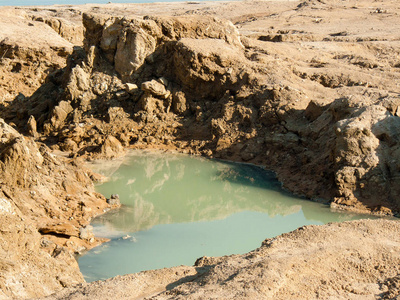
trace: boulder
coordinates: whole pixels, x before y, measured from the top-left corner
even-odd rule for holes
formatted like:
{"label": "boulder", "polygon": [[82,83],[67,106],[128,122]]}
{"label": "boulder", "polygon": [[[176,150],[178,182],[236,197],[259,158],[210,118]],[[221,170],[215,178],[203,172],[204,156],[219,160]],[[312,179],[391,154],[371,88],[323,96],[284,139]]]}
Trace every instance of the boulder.
{"label": "boulder", "polygon": [[69,113],[70,113],[74,110],[73,109],[71,105],[68,101],[60,101],[58,105],[52,110],[49,120],[44,124],[44,131],[47,135],[48,134],[53,131],[59,129],[64,125],[64,121],[65,121]]}
{"label": "boulder", "polygon": [[178,41],[174,47],[171,70],[178,83],[186,89],[182,90],[187,94],[196,95],[196,98],[219,99],[225,94],[227,90],[236,89],[247,82],[246,72],[242,68],[247,64],[241,48],[230,45],[222,39],[205,39],[183,38]]}
{"label": "boulder", "polygon": [[141,88],[145,93],[148,93],[156,97],[163,99],[169,98],[170,92],[166,89],[164,84],[159,82],[159,81],[153,79],[153,80],[145,82],[142,83]]}
{"label": "boulder", "polygon": [[68,84],[67,85],[67,89],[70,95],[71,99],[72,100],[76,100],[82,93],[82,92],[90,89],[90,80],[89,82],[90,77],[88,73],[79,65],[76,65],[71,71]]}
{"label": "boulder", "polygon": [[[146,58],[155,51],[157,44],[157,37],[161,34],[160,30],[155,23],[149,20],[145,20],[133,19],[128,25],[118,32],[118,41],[116,45],[116,50],[114,59],[115,65],[115,70],[121,75],[123,79],[128,78],[142,66]],[[109,28],[107,26],[104,31],[106,34]]]}
{"label": "boulder", "polygon": [[109,158],[111,158],[119,156],[123,154],[124,153],[124,149],[120,141],[116,138],[114,136],[108,135],[102,145],[100,146],[99,151],[102,157]]}
{"label": "boulder", "polygon": [[165,111],[165,108],[164,101],[154,97],[152,95],[148,94],[144,94],[138,102],[138,103],[137,107],[141,110],[145,111],[146,112],[150,115],[154,114],[158,114]]}

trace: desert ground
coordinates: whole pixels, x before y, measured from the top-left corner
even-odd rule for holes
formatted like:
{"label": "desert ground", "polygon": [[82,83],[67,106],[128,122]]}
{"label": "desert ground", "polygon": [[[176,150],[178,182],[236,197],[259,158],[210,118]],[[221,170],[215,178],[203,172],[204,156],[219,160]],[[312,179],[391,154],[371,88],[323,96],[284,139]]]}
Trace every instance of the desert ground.
{"label": "desert ground", "polygon": [[64,5],[25,7],[0,7],[0,237],[0,298],[97,299],[220,299],[233,297],[247,299],[395,299],[399,294],[399,225],[397,220],[369,220],[305,227],[260,243],[261,247],[245,255],[199,258],[193,265],[120,276],[103,282],[85,283],[74,256],[106,241],[93,236],[90,224],[91,218],[119,206],[94,190],[94,183],[105,179],[85,167],[85,160],[111,159],[124,155],[128,149],[159,149],[256,164],[276,172],[285,189],[314,201],[329,204],[333,209],[387,216],[398,216],[400,201],[400,5],[395,1],[361,0],[309,0],[292,1],[185,2],[140,4]]}

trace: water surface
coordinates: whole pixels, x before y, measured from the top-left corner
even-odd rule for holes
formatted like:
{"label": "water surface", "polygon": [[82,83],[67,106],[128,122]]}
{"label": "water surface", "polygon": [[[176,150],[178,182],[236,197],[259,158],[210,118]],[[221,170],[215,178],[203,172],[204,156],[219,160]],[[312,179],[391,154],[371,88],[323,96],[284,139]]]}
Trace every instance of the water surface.
{"label": "water surface", "polygon": [[274,174],[254,165],[224,162],[179,154],[147,152],[133,152],[122,160],[98,163],[92,167],[111,179],[97,188],[107,197],[115,193],[119,194],[123,207],[95,219],[92,223],[96,235],[111,238],[110,242],[95,248],[79,259],[80,268],[87,281],[92,281],[145,270],[182,265],[192,265],[196,259],[202,256],[219,256],[233,254],[243,254],[260,246],[263,240],[308,224],[323,224],[328,222],[358,219],[364,216],[332,212],[328,206],[305,200],[283,191]]}

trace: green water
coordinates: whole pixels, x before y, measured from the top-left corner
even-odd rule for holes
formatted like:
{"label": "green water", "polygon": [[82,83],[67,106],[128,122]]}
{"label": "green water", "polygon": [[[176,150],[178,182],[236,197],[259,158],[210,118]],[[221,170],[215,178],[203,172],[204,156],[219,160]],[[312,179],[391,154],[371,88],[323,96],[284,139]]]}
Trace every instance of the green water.
{"label": "green water", "polygon": [[280,184],[272,173],[252,165],[225,162],[177,154],[154,152],[134,152],[120,161],[104,162],[93,165],[94,170],[109,176],[110,180],[98,187],[98,191],[108,197],[112,194],[119,194],[123,206],[119,209],[105,214],[93,220],[94,232],[96,236],[109,237],[111,241],[93,249],[79,259],[80,268],[87,282],[140,271],[180,265],[193,265],[196,259],[202,256],[217,256],[245,253],[260,246],[263,240],[308,224],[323,224],[329,222],[358,219],[364,216],[332,212],[328,206],[301,199],[282,190]]}

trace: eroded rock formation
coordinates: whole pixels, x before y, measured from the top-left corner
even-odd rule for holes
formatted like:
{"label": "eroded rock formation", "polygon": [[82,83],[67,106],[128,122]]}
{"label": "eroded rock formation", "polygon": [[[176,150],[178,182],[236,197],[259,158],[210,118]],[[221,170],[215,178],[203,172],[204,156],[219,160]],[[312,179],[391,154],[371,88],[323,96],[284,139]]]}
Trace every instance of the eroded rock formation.
{"label": "eroded rock formation", "polygon": [[0,279],[1,293],[1,298],[30,298],[48,294],[57,289],[82,282],[83,278],[73,254],[82,252],[104,241],[91,236],[80,234],[80,228],[88,225],[92,217],[111,208],[104,197],[94,191],[92,182],[90,178],[91,172],[83,169],[79,161],[66,159],[55,155],[43,144],[37,143],[32,138],[23,136],[10,126],[0,119],[0,200],[1,252],[0,261],[2,268]]}
{"label": "eroded rock formation", "polygon": [[[400,114],[398,44],[398,7],[389,0],[377,9],[369,0],[345,2],[332,0],[276,3],[232,3],[214,7],[210,4],[192,3],[194,10],[176,9],[172,18],[162,10],[146,17],[144,6],[89,6],[50,10],[37,8],[17,9],[8,8],[1,11],[0,44],[0,117],[4,119],[0,123],[0,219],[4,229],[1,258],[3,269],[0,280],[4,297],[26,298],[43,295],[83,280],[70,254],[98,244],[88,225],[92,217],[110,208],[105,198],[93,191],[92,180],[97,176],[82,168],[80,158],[112,158],[123,154],[126,148],[160,148],[259,164],[276,171],[286,188],[314,200],[330,202],[333,207],[387,214],[399,212]],[[366,287],[372,294],[389,292],[384,288],[397,281],[394,267]],[[225,277],[217,272],[205,282],[215,294],[213,279]],[[186,286],[173,293],[200,296]],[[227,283],[235,278],[226,264],[220,267],[228,274]],[[256,290],[248,295],[269,295],[267,291]],[[398,233],[396,225],[381,224],[383,230],[389,226]],[[70,158],[59,155],[58,149],[67,152]],[[331,234],[325,227],[315,231]],[[36,282],[29,281],[26,276],[36,276]],[[231,21],[214,17],[220,14]],[[390,256],[390,262],[397,262],[396,257]],[[310,289],[314,294],[324,290]],[[256,288],[261,282],[251,281]],[[193,269],[183,271],[195,275]],[[356,283],[349,290],[357,291]],[[174,274],[176,280],[184,276]],[[111,7],[115,13],[107,14]]]}
{"label": "eroded rock formation", "polygon": [[[37,120],[37,129],[41,140],[52,143],[54,148],[70,151],[71,156],[117,157],[123,146],[175,148],[204,155],[262,164],[276,171],[288,189],[314,199],[324,199],[338,206],[391,214],[398,211],[399,179],[398,156],[400,121],[398,116],[399,96],[394,92],[358,82],[371,77],[359,70],[338,77],[329,67],[326,74],[317,74],[317,70],[299,64],[296,68],[278,58],[260,53],[260,42],[245,37],[242,42],[238,31],[230,22],[208,17],[117,17],[99,14],[82,14],[85,31],[84,49],[76,49],[70,58],[66,69],[50,76],[45,84],[30,97],[22,108],[15,109],[10,105],[8,121],[14,122],[21,130],[32,131],[32,125],[22,123],[30,117]],[[329,90],[330,99],[319,99],[324,90]],[[24,117],[15,119],[15,113]],[[375,47],[365,42],[365,47]]]}

